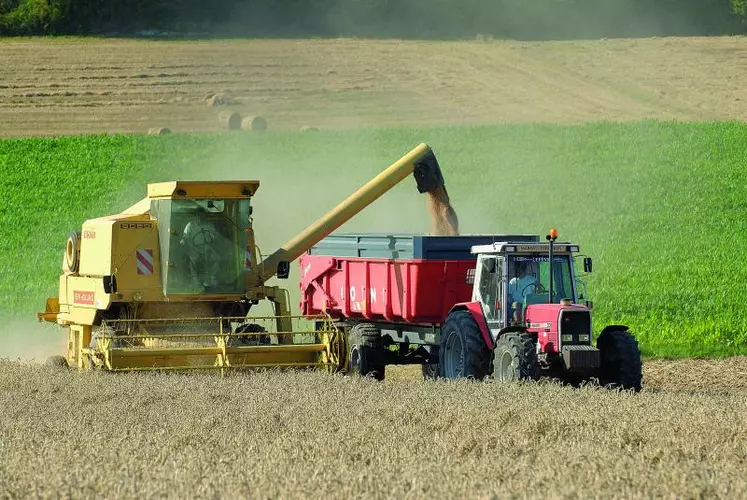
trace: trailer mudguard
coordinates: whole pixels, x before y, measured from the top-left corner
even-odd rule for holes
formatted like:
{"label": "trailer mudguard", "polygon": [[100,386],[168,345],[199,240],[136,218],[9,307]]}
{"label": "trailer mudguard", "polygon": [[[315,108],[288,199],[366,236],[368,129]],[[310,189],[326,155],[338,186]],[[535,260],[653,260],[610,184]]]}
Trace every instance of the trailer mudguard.
{"label": "trailer mudguard", "polygon": [[449,314],[454,311],[465,310],[470,313],[478,326],[479,327],[485,343],[489,350],[493,350],[495,346],[482,310],[481,304],[478,302],[468,302],[466,303],[460,303],[456,304],[450,309]]}

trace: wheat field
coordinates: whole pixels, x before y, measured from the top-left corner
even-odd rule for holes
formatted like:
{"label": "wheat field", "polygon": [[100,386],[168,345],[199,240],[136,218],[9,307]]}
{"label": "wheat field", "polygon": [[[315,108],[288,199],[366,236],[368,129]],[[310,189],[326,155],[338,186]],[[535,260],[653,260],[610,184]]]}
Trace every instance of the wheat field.
{"label": "wheat field", "polygon": [[60,371],[39,364],[5,361],[0,363],[0,498],[160,497],[241,498],[610,498],[744,498],[747,494],[747,394],[744,387],[717,391],[667,390],[656,387],[655,377],[640,395],[589,387],[577,390],[548,383],[521,385],[421,380],[399,376],[383,383],[323,373],[288,373],[266,372],[231,376],[160,374],[117,375]]}

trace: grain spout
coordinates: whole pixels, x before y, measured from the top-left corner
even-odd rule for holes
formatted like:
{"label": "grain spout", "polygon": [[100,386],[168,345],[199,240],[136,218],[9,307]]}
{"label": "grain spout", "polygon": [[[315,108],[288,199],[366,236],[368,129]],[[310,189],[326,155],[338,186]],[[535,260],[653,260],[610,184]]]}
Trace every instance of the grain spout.
{"label": "grain spout", "polygon": [[427,193],[427,205],[432,221],[432,234],[437,235],[459,235],[459,229],[458,218],[456,212],[452,206],[445,186],[441,186]]}

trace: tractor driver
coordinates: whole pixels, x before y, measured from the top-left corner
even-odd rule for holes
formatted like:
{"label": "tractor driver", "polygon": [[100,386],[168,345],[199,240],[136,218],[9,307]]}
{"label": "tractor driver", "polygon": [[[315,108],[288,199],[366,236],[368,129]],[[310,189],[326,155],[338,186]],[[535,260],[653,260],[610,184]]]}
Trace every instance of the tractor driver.
{"label": "tractor driver", "polygon": [[528,262],[524,261],[516,261],[516,276],[509,281],[509,292],[512,302],[516,302],[523,303],[524,298],[535,293],[536,288],[541,286],[533,275],[529,274]]}
{"label": "tractor driver", "polygon": [[191,281],[194,285],[206,288],[216,285],[219,268],[218,252],[215,247],[217,236],[216,228],[208,218],[204,207],[198,205],[195,218],[185,226],[180,244],[185,247]]}

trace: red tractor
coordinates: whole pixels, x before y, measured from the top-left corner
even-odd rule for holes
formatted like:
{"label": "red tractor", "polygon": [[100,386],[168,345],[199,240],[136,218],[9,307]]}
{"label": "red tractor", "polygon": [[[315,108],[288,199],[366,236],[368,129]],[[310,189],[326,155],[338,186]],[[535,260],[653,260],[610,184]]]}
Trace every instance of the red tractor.
{"label": "red tractor", "polygon": [[585,274],[592,271],[592,259],[579,255],[578,245],[557,242],[557,231],[551,230],[544,243],[536,236],[483,235],[479,236],[410,236],[332,235],[301,256],[302,313],[309,315],[327,312],[348,332],[348,371],[383,379],[386,365],[422,363],[424,376],[483,379],[489,375],[500,381],[535,380],[544,375],[576,383],[594,378],[603,384],[640,391],[643,367],[637,342],[624,325],[609,325],[602,329],[593,345],[591,302],[575,265],[580,260]]}

